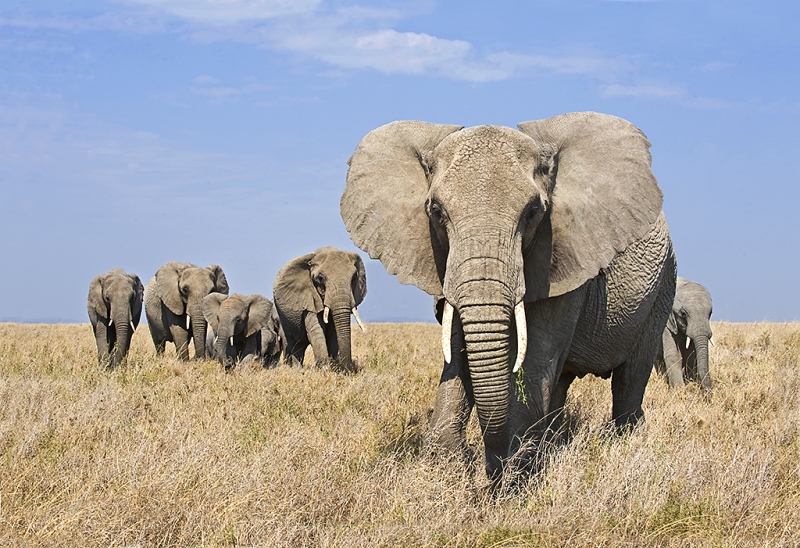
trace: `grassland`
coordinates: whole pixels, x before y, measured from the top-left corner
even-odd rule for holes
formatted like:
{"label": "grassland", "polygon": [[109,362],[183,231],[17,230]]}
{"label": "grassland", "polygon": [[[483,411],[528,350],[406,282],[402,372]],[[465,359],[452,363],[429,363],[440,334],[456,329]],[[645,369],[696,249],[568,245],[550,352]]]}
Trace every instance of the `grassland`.
{"label": "grassland", "polygon": [[[551,447],[545,472],[513,496],[490,496],[480,460],[473,474],[455,462],[435,461],[420,451],[439,375],[439,326],[412,324],[370,324],[367,333],[354,332],[354,354],[363,371],[350,377],[319,369],[237,369],[226,375],[219,364],[208,361],[177,362],[170,346],[166,357],[156,358],[146,328],[136,332],[127,365],[109,373],[98,367],[90,326],[0,324],[0,546],[435,546],[439,547],[674,546],[799,546],[800,534],[800,324],[715,324],[711,358],[714,392],[709,400],[694,386],[670,392],[662,378],[652,378],[645,397],[646,423],[622,437],[611,434],[609,381],[588,377],[573,383],[567,409],[571,440]],[[470,442],[479,449],[479,433],[472,418]]]}

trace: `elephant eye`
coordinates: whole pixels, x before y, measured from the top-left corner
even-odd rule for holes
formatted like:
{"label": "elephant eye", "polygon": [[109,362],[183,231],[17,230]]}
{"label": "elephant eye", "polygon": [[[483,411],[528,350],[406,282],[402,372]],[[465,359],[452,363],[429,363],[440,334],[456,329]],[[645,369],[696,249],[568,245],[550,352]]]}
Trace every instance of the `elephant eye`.
{"label": "elephant eye", "polygon": [[426,207],[427,213],[431,221],[432,221],[443,226],[447,223],[447,215],[442,206],[437,200],[433,199],[429,199],[426,203]]}
{"label": "elephant eye", "polygon": [[188,286],[182,286],[180,289],[181,294],[186,295],[188,294]]}
{"label": "elephant eye", "polygon": [[537,195],[528,205],[524,211],[521,220],[521,226],[523,229],[535,223],[538,223],[543,215],[544,211],[543,205],[541,200]]}

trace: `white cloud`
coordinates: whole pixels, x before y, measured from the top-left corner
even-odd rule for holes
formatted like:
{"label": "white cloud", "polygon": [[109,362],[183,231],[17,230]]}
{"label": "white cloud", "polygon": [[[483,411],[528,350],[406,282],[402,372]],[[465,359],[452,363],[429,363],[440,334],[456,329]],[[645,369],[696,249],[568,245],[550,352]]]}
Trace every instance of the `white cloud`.
{"label": "white cloud", "polygon": [[284,15],[295,14],[313,11],[321,4],[321,0],[131,0],[131,3],[149,6],[188,20],[215,25],[223,25],[245,21],[256,21]]}
{"label": "white cloud", "polygon": [[609,84],[601,87],[602,94],[608,97],[624,97],[655,98],[664,99],[685,97],[687,93],[684,89],[672,86],[650,84],[636,85]]}

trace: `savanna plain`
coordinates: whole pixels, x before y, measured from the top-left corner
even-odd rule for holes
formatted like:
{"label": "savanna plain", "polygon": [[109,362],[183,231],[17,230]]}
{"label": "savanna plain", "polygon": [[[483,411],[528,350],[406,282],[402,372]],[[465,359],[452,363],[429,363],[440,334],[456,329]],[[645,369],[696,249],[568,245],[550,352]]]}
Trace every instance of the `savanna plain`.
{"label": "savanna plain", "polygon": [[350,376],[323,369],[239,367],[226,374],[219,363],[203,360],[177,362],[171,344],[165,357],[156,357],[146,326],[136,331],[126,365],[110,372],[98,366],[91,328],[87,325],[40,325],[0,324],[0,546],[336,546],[535,547],[580,546],[800,546],[800,324],[735,324],[713,323],[715,345],[711,347],[712,396],[706,397],[694,384],[671,392],[663,379],[653,375],[645,396],[646,421],[626,435],[616,436],[610,424],[610,381],[588,377],[573,382],[566,410],[566,433],[546,446],[545,471],[511,490],[491,492],[483,468],[479,429],[473,416],[468,435],[477,455],[473,470],[454,460],[429,456],[423,445],[441,367],[440,330],[435,324],[369,324],[367,333],[354,331],[353,350],[361,371]]}

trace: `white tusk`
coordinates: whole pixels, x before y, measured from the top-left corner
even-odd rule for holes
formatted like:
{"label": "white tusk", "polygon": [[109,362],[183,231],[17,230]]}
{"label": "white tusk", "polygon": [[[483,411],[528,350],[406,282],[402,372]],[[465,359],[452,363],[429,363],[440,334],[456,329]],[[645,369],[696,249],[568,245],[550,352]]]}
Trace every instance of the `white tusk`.
{"label": "white tusk", "polygon": [[136,328],[132,320],[131,319],[130,324],[131,330],[132,332],[135,331]]}
{"label": "white tusk", "polygon": [[517,357],[512,372],[516,374],[525,359],[527,348],[527,328],[524,302],[520,302],[514,309],[515,318],[517,333]]}
{"label": "white tusk", "polygon": [[233,346],[234,344],[234,339],[231,335],[230,340],[230,345]]}
{"label": "white tusk", "polygon": [[686,349],[689,349],[690,347],[691,340],[687,335],[686,340]]}
{"label": "white tusk", "polygon": [[323,315],[323,320],[326,325],[328,322],[329,311],[330,311],[329,307],[325,306],[324,308]]}
{"label": "white tusk", "polygon": [[452,324],[454,310],[452,306],[449,302],[445,301],[442,320],[442,331],[441,340],[445,363],[450,363],[452,358],[451,353],[451,346]]}
{"label": "white tusk", "polygon": [[188,330],[190,327],[190,317],[187,313],[186,318],[186,329]]}
{"label": "white tusk", "polygon": [[352,310],[353,315],[355,318],[362,331],[366,331],[365,327],[362,322],[359,316],[356,308],[354,307]]}
{"label": "white tusk", "polygon": [[109,327],[111,327],[113,323],[113,318],[110,318],[108,324]]}

